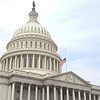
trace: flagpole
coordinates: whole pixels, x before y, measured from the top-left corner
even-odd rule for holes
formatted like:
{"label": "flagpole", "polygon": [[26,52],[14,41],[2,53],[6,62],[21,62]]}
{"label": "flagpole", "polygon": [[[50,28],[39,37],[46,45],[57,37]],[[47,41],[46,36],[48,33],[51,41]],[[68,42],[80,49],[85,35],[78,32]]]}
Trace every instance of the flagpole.
{"label": "flagpole", "polygon": [[[65,54],[66,58],[67,58],[66,47],[65,50]],[[66,73],[67,71],[67,60],[66,61]]]}

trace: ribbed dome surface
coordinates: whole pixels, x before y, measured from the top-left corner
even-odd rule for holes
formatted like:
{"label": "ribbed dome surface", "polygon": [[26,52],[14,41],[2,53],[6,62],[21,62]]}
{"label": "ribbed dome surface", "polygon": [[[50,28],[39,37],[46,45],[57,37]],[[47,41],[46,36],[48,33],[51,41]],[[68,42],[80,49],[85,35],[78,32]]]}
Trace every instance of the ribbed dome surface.
{"label": "ribbed dome surface", "polygon": [[44,35],[50,38],[51,38],[49,32],[42,26],[38,23],[36,22],[28,22],[28,23],[24,25],[15,31],[17,32],[14,33],[14,37],[15,37],[29,33],[27,34],[31,33],[29,34],[35,34],[40,33],[40,35]]}
{"label": "ribbed dome surface", "polygon": [[29,22],[24,25],[18,29],[15,31],[17,32],[15,32],[13,37],[15,37],[27,34],[34,34],[43,35],[49,38],[51,38],[50,34],[49,33],[44,27],[39,24],[37,20],[38,14],[36,11],[31,11],[29,14]]}

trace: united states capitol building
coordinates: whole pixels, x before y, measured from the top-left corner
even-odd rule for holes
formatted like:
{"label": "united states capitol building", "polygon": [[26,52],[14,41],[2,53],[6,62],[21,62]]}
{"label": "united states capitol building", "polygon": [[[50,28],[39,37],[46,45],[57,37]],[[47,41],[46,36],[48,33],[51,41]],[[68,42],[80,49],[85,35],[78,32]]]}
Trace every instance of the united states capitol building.
{"label": "united states capitol building", "polygon": [[15,31],[15,32],[12,38],[6,46],[7,52],[3,54],[0,60],[2,67],[0,73],[0,100],[100,100],[100,86],[93,85],[89,82],[83,79],[72,71],[68,72],[62,73],[60,64],[58,63],[62,60],[60,57],[57,53],[58,48],[54,41],[52,39],[49,32],[37,21],[38,14],[35,10],[35,5],[33,1],[33,6],[32,10],[29,14],[29,21],[24,25]]}

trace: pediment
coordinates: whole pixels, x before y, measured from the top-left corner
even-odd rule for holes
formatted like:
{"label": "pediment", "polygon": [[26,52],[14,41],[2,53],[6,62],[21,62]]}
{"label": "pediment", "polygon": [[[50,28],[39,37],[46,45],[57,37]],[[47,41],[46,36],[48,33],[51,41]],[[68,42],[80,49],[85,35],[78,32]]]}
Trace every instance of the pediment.
{"label": "pediment", "polygon": [[53,79],[66,82],[74,83],[84,85],[89,85],[89,82],[86,81],[80,77],[76,74],[72,72],[65,72],[67,73],[63,73],[52,77],[50,78]]}

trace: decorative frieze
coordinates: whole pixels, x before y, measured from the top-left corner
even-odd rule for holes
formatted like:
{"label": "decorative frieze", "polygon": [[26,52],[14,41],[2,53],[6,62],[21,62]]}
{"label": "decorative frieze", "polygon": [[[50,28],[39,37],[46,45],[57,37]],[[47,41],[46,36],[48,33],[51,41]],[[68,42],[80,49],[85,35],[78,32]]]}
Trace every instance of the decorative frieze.
{"label": "decorative frieze", "polygon": [[70,82],[75,82],[75,77],[70,74],[67,74],[65,78],[65,81]]}

